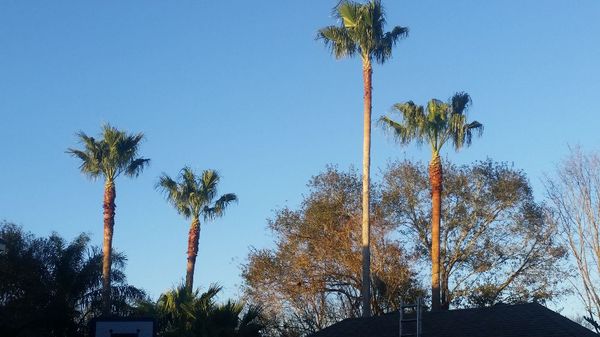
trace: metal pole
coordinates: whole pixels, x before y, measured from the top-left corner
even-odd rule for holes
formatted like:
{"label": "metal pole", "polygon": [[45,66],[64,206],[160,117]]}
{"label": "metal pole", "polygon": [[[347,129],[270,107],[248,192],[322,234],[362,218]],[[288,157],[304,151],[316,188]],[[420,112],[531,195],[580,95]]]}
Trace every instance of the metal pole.
{"label": "metal pole", "polygon": [[421,311],[421,303],[422,301],[420,297],[417,300],[417,314],[416,312],[417,320],[417,337],[420,337],[421,335],[421,322],[422,318]]}
{"label": "metal pole", "polygon": [[403,310],[404,304],[402,300],[400,304],[399,315],[399,337],[402,337],[402,330],[403,312],[404,308]]}

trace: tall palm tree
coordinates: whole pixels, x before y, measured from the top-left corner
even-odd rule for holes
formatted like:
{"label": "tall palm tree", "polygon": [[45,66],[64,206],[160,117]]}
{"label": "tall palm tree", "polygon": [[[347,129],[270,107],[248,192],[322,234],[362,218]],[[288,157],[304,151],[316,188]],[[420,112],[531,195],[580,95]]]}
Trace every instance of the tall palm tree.
{"label": "tall palm tree", "polygon": [[187,219],[191,218],[191,222],[188,239],[188,244],[186,278],[186,288],[191,292],[193,288],[193,281],[196,259],[198,250],[200,231],[200,217],[202,216],[205,221],[222,216],[228,205],[232,202],[237,201],[237,196],[232,193],[225,194],[216,199],[217,195],[217,189],[220,178],[219,174],[213,170],[204,170],[201,175],[196,175],[190,167],[184,167],[180,172],[179,181],[176,181],[167,175],[163,173],[155,187],[165,193],[167,199],[177,210],[182,215]]}
{"label": "tall palm tree", "polygon": [[371,315],[370,298],[370,228],[369,224],[370,176],[371,120],[372,98],[372,61],[383,64],[392,56],[392,47],[401,39],[408,35],[408,28],[396,26],[389,32],[384,32],[384,27],[386,23],[385,13],[380,0],[373,0],[364,4],[352,1],[342,0],[335,9],[335,16],[340,22],[340,26],[329,26],[318,30],[318,39],[322,39],[337,59],[359,55],[362,61],[364,97],[363,152],[362,223],[362,256],[363,260],[362,273],[362,298],[363,316],[367,317]]}
{"label": "tall palm tree", "polygon": [[107,315],[111,312],[110,291],[112,247],[113,231],[114,227],[116,190],[115,185],[116,178],[123,174],[130,177],[137,177],[149,165],[150,159],[139,157],[138,153],[141,141],[145,138],[142,133],[132,134],[117,129],[106,123],[102,128],[101,139],[96,139],[87,135],[83,131],[76,134],[83,146],[82,150],[70,148],[66,152],[81,160],[80,169],[82,173],[92,179],[104,178],[104,195],[103,206],[104,232],[102,249],[103,253],[103,262],[102,266],[103,280],[102,300],[103,304],[103,313]]}
{"label": "tall palm tree", "polygon": [[432,262],[432,310],[438,310],[443,306],[446,310],[449,303],[440,304],[440,232],[441,198],[443,179],[443,173],[440,152],[444,144],[448,141],[452,142],[456,151],[471,144],[474,130],[480,137],[483,131],[483,125],[476,121],[468,122],[466,113],[471,104],[471,98],[467,93],[461,92],[455,94],[447,103],[433,98],[429,101],[426,108],[416,105],[411,101],[394,105],[393,109],[401,114],[403,119],[400,123],[386,116],[382,117],[380,121],[384,126],[392,130],[401,144],[407,144],[413,141],[420,145],[426,141],[431,146],[432,155],[429,170],[432,198],[431,258]]}

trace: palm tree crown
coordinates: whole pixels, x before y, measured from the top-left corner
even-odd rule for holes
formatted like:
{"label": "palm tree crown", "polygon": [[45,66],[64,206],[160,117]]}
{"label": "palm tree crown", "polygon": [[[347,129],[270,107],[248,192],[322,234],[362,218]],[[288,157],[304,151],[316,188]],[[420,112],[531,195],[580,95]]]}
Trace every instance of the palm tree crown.
{"label": "palm tree crown", "polygon": [[341,21],[341,26],[329,26],[319,30],[317,38],[323,40],[330,48],[332,53],[338,59],[347,57],[351,57],[358,53],[362,57],[363,61],[370,61],[374,59],[381,64],[391,57],[393,47],[399,39],[408,36],[408,27],[395,26],[390,32],[384,32],[384,27],[386,22],[385,13],[380,0],[373,0],[365,4],[344,0],[336,6],[334,15]]}
{"label": "palm tree crown", "polygon": [[477,121],[468,122],[466,113],[471,104],[471,98],[467,93],[462,92],[455,94],[447,103],[433,98],[429,101],[426,108],[415,104],[411,101],[395,104],[392,108],[402,115],[403,120],[399,122],[393,120],[389,117],[385,116],[380,119],[381,123],[393,130],[396,137],[403,145],[414,141],[418,144],[428,142],[431,147],[433,155],[439,155],[440,150],[447,141],[451,141],[456,150],[471,144],[473,133],[477,132],[478,137],[483,133],[483,125]]}
{"label": "palm tree crown", "polygon": [[66,152],[81,160],[80,170],[85,174],[93,179],[103,176],[109,181],[114,181],[119,175],[123,174],[133,177],[137,177],[149,163],[150,159],[138,157],[139,146],[144,137],[143,133],[131,134],[119,130],[109,124],[105,124],[102,129],[102,139],[98,140],[85,134],[84,132],[79,132],[77,135],[84,148],[83,150],[73,149],[71,148]]}
{"label": "palm tree crown", "polygon": [[207,220],[222,216],[225,209],[232,202],[237,201],[237,196],[232,193],[228,193],[221,196],[215,201],[218,193],[217,189],[220,178],[218,172],[211,170],[204,170],[201,175],[197,176],[190,167],[185,167],[180,171],[179,182],[164,174],[160,177],[156,187],[165,193],[168,200],[177,210],[180,214],[187,218],[194,218],[199,219],[201,215]]}

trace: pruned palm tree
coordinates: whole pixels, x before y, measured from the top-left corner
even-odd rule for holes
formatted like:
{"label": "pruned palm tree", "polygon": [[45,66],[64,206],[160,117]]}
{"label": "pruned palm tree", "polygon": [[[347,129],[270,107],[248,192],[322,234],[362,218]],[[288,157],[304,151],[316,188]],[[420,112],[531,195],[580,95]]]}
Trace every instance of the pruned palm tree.
{"label": "pruned palm tree", "polygon": [[372,92],[372,61],[383,64],[392,56],[392,47],[401,39],[408,35],[408,28],[397,26],[388,32],[383,31],[386,23],[385,13],[380,0],[373,0],[364,4],[352,1],[342,0],[335,9],[336,18],[340,21],[340,26],[329,26],[319,30],[318,35],[330,49],[332,54],[338,59],[359,55],[362,61],[364,96],[363,152],[362,223],[362,256],[363,260],[362,273],[362,298],[363,316],[371,316],[370,297],[370,228],[369,224],[370,180],[370,159]]}
{"label": "pruned palm tree", "polygon": [[110,314],[111,303],[110,298],[111,263],[113,231],[114,227],[116,190],[115,184],[116,178],[123,174],[130,177],[136,177],[148,166],[150,159],[139,157],[139,147],[144,137],[143,133],[131,134],[117,129],[106,123],[102,128],[101,139],[96,139],[81,132],[77,133],[80,142],[83,146],[83,150],[70,148],[66,152],[81,160],[80,171],[93,180],[104,177],[104,194],[103,207],[104,229],[102,252],[103,256],[102,272],[103,276],[103,293],[102,298],[104,314]]}
{"label": "pruned palm tree", "polygon": [[411,101],[394,105],[393,109],[401,114],[403,121],[397,122],[386,116],[382,117],[380,121],[384,126],[392,130],[401,144],[407,144],[414,141],[418,144],[428,143],[431,147],[432,155],[429,170],[432,198],[431,252],[432,266],[432,309],[437,310],[448,307],[449,303],[441,303],[440,288],[440,235],[441,197],[443,181],[443,173],[440,152],[445,143],[451,142],[457,152],[464,146],[470,146],[475,131],[479,137],[483,131],[483,125],[476,121],[468,122],[466,113],[471,104],[471,98],[466,92],[456,93],[447,103],[434,99],[430,100],[426,107],[416,105]]}
{"label": "pruned palm tree", "polygon": [[220,179],[219,174],[213,170],[204,170],[200,175],[196,175],[190,167],[184,167],[181,171],[179,177],[179,182],[164,174],[160,177],[156,187],[166,194],[167,200],[175,207],[177,211],[187,219],[191,219],[188,241],[186,278],[186,287],[191,292],[193,288],[193,280],[196,260],[198,249],[201,223],[200,222],[201,217],[206,221],[222,216],[228,205],[232,202],[237,201],[237,196],[232,193],[225,194],[217,198],[217,190]]}

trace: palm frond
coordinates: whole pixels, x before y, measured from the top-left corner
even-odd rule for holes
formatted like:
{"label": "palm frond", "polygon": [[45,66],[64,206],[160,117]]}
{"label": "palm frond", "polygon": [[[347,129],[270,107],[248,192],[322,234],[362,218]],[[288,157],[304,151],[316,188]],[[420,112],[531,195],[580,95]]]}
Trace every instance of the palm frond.
{"label": "palm frond", "polygon": [[470,146],[472,141],[473,133],[475,131],[477,136],[480,137],[482,136],[484,128],[482,124],[477,121],[474,121],[465,125],[464,124],[464,129],[465,139],[464,143],[468,146]]}
{"label": "palm frond", "polygon": [[452,113],[461,114],[465,114],[472,102],[471,97],[465,92],[458,92],[451,98],[452,112]]}
{"label": "palm frond", "polygon": [[330,50],[333,55],[338,59],[348,57],[352,57],[357,51],[356,43],[352,39],[345,28],[333,26],[329,26],[319,30],[317,37],[317,39],[321,39]]}
{"label": "palm frond", "polygon": [[395,121],[389,117],[383,117],[381,120],[382,124],[389,130],[393,131],[394,135],[401,144],[407,144],[414,141],[420,146],[426,138],[428,129],[427,120],[425,116],[423,107],[417,105],[411,101],[403,103],[398,103],[393,106],[393,109],[401,115],[403,121],[399,122]]}
{"label": "palm frond", "polygon": [[356,2],[348,1],[342,1],[337,8],[336,17],[340,20],[344,28],[349,29],[355,28],[359,25],[359,21],[361,20],[361,14],[362,5]]}
{"label": "palm frond", "polygon": [[[406,144],[410,143],[413,139],[412,134],[407,126],[393,120],[387,116],[382,116],[379,120],[380,125],[384,126],[386,130],[393,130],[394,134],[401,144]],[[414,139],[417,141],[419,140]]]}
{"label": "palm frond", "polygon": [[86,135],[83,131],[79,131],[76,135],[84,146],[87,151],[92,152],[97,151],[98,142],[92,137]]}
{"label": "palm frond", "polygon": [[210,203],[216,196],[218,192],[217,188],[220,181],[220,176],[217,171],[213,170],[206,170],[202,172],[202,178],[201,182],[202,194],[203,198]]}
{"label": "palm frond", "polygon": [[211,220],[218,217],[221,217],[229,204],[239,201],[236,195],[232,193],[229,193],[222,196],[215,202],[213,206],[209,207],[210,206],[205,206],[204,211],[205,220]]}
{"label": "palm frond", "polygon": [[178,183],[165,173],[163,173],[159,178],[158,182],[156,183],[155,188],[164,194],[168,202],[172,204],[175,209],[186,218],[189,218],[191,215],[191,210],[188,203],[188,195],[184,189]]}
{"label": "palm frond", "polygon": [[394,46],[396,45],[398,41],[407,37],[409,33],[409,29],[406,27],[395,26],[391,31],[384,34],[383,35],[374,51],[374,56],[376,61],[381,64],[385,63],[392,55],[392,51]]}
{"label": "palm frond", "polygon": [[263,310],[260,306],[256,306],[250,305],[244,313],[240,320],[238,327],[238,332],[239,336],[257,336],[261,335],[260,331],[266,327],[261,320],[263,314]]}
{"label": "palm frond", "polygon": [[132,177],[138,177],[144,169],[148,167],[150,162],[150,159],[146,158],[137,158],[133,160],[127,166],[125,170],[125,175]]}
{"label": "palm frond", "polygon": [[467,112],[472,103],[471,97],[465,92],[457,92],[449,101],[449,105],[451,106],[450,119],[447,132],[452,139],[453,144],[456,151],[460,150],[464,146],[471,146],[474,131],[476,135],[481,136],[483,132],[483,125],[477,121],[469,122],[467,120]]}
{"label": "palm frond", "polygon": [[98,161],[94,158],[94,154],[71,148],[70,147],[67,151],[70,155],[77,158],[81,160],[80,166],[79,167],[82,173],[86,174],[89,178],[94,179],[100,176],[102,172],[100,169]]}

